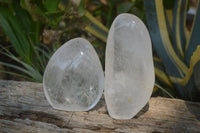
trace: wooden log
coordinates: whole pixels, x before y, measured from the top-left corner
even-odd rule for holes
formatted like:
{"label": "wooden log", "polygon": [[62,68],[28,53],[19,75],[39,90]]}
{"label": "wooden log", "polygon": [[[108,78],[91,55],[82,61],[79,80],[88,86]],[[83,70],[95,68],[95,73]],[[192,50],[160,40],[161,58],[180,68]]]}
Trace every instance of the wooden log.
{"label": "wooden log", "polygon": [[127,133],[131,132],[142,133],[179,133],[177,132],[186,133],[196,133],[200,132],[200,103],[189,102],[177,99],[171,99],[158,97],[150,99],[149,103],[141,110],[137,116],[129,120],[117,120],[110,118],[107,112],[104,99],[102,98],[95,108],[90,111],[86,112],[72,112],[56,110],[51,107],[44,96],[42,84],[38,83],[9,81],[0,80],[0,132],[11,133],[28,133],[26,132],[34,133],[38,132],[43,133],[53,133],[57,132],[60,133],[72,132],[89,133],[98,132],[102,133],[113,132]]}

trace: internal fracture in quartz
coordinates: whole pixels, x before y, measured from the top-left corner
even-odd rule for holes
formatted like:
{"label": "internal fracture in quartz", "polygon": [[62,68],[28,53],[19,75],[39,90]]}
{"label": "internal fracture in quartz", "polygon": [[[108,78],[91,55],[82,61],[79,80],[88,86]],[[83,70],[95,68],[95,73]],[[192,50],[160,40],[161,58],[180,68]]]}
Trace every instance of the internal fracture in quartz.
{"label": "internal fracture in quartz", "polygon": [[105,98],[108,110],[110,116],[116,119],[129,119],[136,115],[146,104],[150,98],[153,89],[155,76],[154,71],[152,55],[152,50],[150,37],[147,29],[141,20],[135,16],[130,14],[122,14],[117,16],[113,23],[109,32],[107,43],[106,52],[105,75]]}
{"label": "internal fracture in quartz", "polygon": [[90,109],[95,106],[101,97],[103,92],[104,84],[104,75],[100,61],[94,49],[90,43],[86,40],[81,38],[77,38],[69,41],[60,47],[54,54],[49,61],[45,71],[43,81],[44,91],[48,101],[53,108],[61,110],[72,111],[86,111]]}

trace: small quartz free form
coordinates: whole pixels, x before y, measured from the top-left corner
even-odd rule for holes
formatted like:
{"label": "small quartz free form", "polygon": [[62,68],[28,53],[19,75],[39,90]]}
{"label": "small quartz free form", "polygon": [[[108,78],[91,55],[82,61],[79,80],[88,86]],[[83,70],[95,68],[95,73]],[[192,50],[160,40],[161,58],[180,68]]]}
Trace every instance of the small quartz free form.
{"label": "small quartz free form", "polygon": [[53,55],[48,63],[44,74],[43,83],[45,95],[48,101],[53,108],[61,110],[72,111],[86,111],[94,107],[102,96],[104,85],[104,75],[100,61],[94,49],[90,43],[86,40],[81,38],[76,38],[67,42],[58,49]]}

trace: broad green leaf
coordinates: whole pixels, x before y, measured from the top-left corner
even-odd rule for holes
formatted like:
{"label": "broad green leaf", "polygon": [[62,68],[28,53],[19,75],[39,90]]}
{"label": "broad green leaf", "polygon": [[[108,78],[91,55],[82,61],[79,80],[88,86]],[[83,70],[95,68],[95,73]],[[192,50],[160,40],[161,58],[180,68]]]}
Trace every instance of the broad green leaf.
{"label": "broad green leaf", "polygon": [[134,3],[127,2],[125,3],[121,3],[121,4],[117,6],[117,12],[118,14],[122,13],[126,13],[127,12],[132,8],[133,4]]}
{"label": "broad green leaf", "polygon": [[[36,8],[39,8],[41,11],[46,12],[48,10],[44,7],[46,6],[44,5],[42,0],[25,0],[31,4],[36,4],[34,5],[38,7]],[[54,1],[55,1],[56,0],[54,0]]]}
{"label": "broad green leaf", "polygon": [[33,20],[43,22],[45,22],[47,18],[46,19],[45,12],[47,11],[42,3],[42,1],[40,0],[20,0],[20,3],[21,7],[22,7],[28,11],[31,15],[33,19]]}
{"label": "broad green leaf", "polygon": [[79,3],[78,9],[80,16],[84,16],[86,13],[85,7],[85,3],[84,2],[86,1],[82,0],[81,0],[80,5]]}
{"label": "broad green leaf", "polygon": [[57,10],[59,2],[61,1],[59,0],[46,0],[42,2],[44,3],[43,4],[45,8],[46,8],[48,12],[55,12]]}
{"label": "broad green leaf", "polygon": [[65,13],[65,11],[57,11],[53,12],[46,12],[45,15],[47,19],[46,18],[46,22],[51,26],[54,27],[58,25],[60,21],[61,22],[62,21]]}
{"label": "broad green leaf", "polygon": [[[24,9],[23,9],[18,1],[14,1],[11,3],[13,3],[12,5],[15,10],[16,16],[19,21],[19,22],[23,29],[26,35],[31,37],[32,41],[36,44],[34,45],[38,45],[40,33],[41,23],[33,21],[33,20],[29,13]],[[32,49],[31,50],[32,52]]]}
{"label": "broad green leaf", "polygon": [[58,6],[60,0],[58,0],[52,1],[48,0],[44,2],[43,2],[40,0],[21,0],[21,6],[29,12],[34,20],[38,22],[41,22],[46,23],[51,26],[54,27],[58,25],[58,24],[62,19],[65,13],[65,11],[61,10],[57,10]]}
{"label": "broad green leaf", "polygon": [[30,30],[31,21],[32,21],[30,16],[27,11],[21,8],[20,3],[16,0],[12,2],[12,7],[14,8],[15,14],[15,15],[18,19],[20,24],[23,28],[23,29],[26,34],[31,31]]}

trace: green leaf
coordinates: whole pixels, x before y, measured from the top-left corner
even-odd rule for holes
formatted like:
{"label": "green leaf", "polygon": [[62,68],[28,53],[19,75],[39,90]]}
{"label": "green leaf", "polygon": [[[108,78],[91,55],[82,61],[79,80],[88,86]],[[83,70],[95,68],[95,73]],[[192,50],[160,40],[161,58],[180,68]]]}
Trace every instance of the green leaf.
{"label": "green leaf", "polygon": [[[173,25],[173,18],[174,14],[172,9],[167,9],[165,10],[166,20],[167,28],[169,32],[169,36],[170,35],[172,35]],[[174,44],[173,47],[175,48]],[[171,36],[169,37],[173,38]],[[175,49],[175,51],[176,51],[176,50]]]}
{"label": "green leaf", "polygon": [[160,78],[158,79],[160,80],[171,88],[175,88],[174,87],[168,76],[169,75],[165,75],[167,74],[160,69],[156,67],[154,67],[156,77]]}
{"label": "green leaf", "polygon": [[29,14],[28,13],[28,12],[21,8],[21,7],[18,1],[16,0],[12,2],[12,6],[15,12],[15,17],[18,18],[19,22],[23,29],[25,33],[31,32],[30,31],[30,25],[32,20]]}
{"label": "green leaf", "polygon": [[60,1],[61,0],[47,0],[43,1],[44,6],[47,10],[49,12],[55,12],[57,9],[58,5]]}
{"label": "green leaf", "polygon": [[33,20],[41,22],[45,22],[47,18],[46,19],[45,12],[47,11],[43,4],[41,0],[21,0],[20,3],[21,7],[27,10],[31,15]]}
{"label": "green leaf", "polygon": [[12,75],[26,79],[30,81],[35,81],[33,79],[28,77],[23,74],[20,74],[13,72],[8,71],[0,70],[0,72],[5,73],[11,75]]}
{"label": "green leaf", "polygon": [[126,13],[127,12],[132,8],[133,4],[134,3],[127,2],[125,3],[121,3],[121,4],[117,6],[117,12],[118,14],[122,13]]}
{"label": "green leaf", "polygon": [[28,75],[30,75],[32,74],[25,69],[16,65],[11,64],[3,62],[0,62],[0,65],[4,65],[4,66],[12,68],[20,71]]}
{"label": "green leaf", "polygon": [[57,11],[53,12],[46,12],[45,15],[47,18],[46,20],[49,25],[53,27],[57,26],[59,23],[59,22],[63,20],[63,17],[65,13],[65,11]]}
{"label": "green leaf", "polygon": [[32,66],[18,59],[18,58],[8,51],[6,52],[8,53],[4,52],[0,52],[2,54],[3,54],[12,59],[23,66],[24,67],[21,67],[7,63],[3,62],[0,62],[0,64],[10,67],[11,67],[20,71],[26,74],[30,77],[34,79],[34,81],[38,82],[42,82],[42,76],[39,71],[35,68],[33,64],[32,65]]}
{"label": "green leaf", "polygon": [[0,23],[4,31],[8,37],[12,45],[15,49],[16,51],[23,59],[26,63],[30,63],[31,59],[32,59],[31,52],[31,45],[30,47],[29,42],[26,35],[17,18],[13,16],[13,15],[8,9],[1,6],[0,7]]}
{"label": "green leaf", "polygon": [[175,5],[173,15],[173,23],[172,38],[173,46],[178,56],[182,59],[184,58],[184,51],[186,43],[186,39],[185,30],[186,22],[185,24],[186,17],[187,13],[186,15],[187,4],[186,0],[178,0],[180,1],[175,1]]}
{"label": "green leaf", "polygon": [[85,29],[85,30],[94,35],[103,41],[106,42],[107,39],[108,29],[94,17],[87,11],[85,14],[85,17],[89,20],[90,24],[91,25],[86,26]]}
{"label": "green leaf", "polygon": [[54,1],[48,0],[44,2],[43,2],[40,0],[21,0],[21,6],[29,12],[34,20],[38,22],[41,22],[46,23],[51,26],[53,27],[57,26],[60,21],[62,20],[65,13],[65,11],[63,10],[58,10],[58,5],[60,1],[61,0],[56,0]]}
{"label": "green leaf", "polygon": [[40,32],[41,24],[40,22],[35,22],[27,11],[21,7],[20,3],[16,0],[12,2],[12,5],[15,10],[16,16],[26,35],[31,37],[32,41],[37,45],[39,41]]}
{"label": "green leaf", "polygon": [[171,94],[165,89],[158,84],[156,82],[154,85],[160,89],[169,96],[169,97],[174,98],[172,94]]}
{"label": "green leaf", "polygon": [[81,0],[80,5],[79,3],[78,9],[80,16],[84,16],[86,12],[85,9],[85,5],[84,0]]}
{"label": "green leaf", "polygon": [[181,3],[179,11],[180,9],[180,22],[179,20],[180,27],[179,25],[180,29],[179,31],[181,44],[184,54],[185,57],[185,48],[187,40],[187,34],[188,30],[186,26],[187,11],[188,4],[188,0],[182,0]]}

